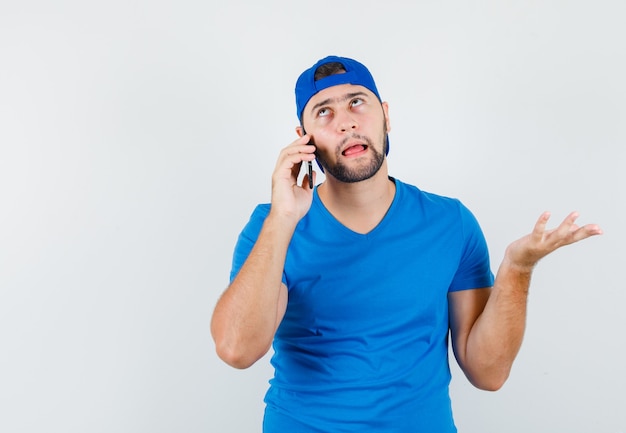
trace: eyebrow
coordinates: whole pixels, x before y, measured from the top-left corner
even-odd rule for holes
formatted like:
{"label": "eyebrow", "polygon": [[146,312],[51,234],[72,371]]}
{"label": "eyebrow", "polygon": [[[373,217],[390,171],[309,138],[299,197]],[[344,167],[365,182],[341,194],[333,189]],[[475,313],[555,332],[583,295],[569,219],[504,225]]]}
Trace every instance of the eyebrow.
{"label": "eyebrow", "polygon": [[367,93],[360,91],[356,92],[348,93],[342,97],[334,98],[329,98],[319,102],[313,106],[310,110],[310,112],[315,112],[318,108],[334,103],[345,101],[353,98],[357,96],[363,96],[367,97]]}

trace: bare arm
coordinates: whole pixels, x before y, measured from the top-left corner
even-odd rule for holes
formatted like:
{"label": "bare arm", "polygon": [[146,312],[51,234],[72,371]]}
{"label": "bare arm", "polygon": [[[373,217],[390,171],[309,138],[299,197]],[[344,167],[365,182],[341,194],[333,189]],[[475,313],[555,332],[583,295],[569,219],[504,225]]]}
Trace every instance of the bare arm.
{"label": "bare arm", "polygon": [[480,389],[497,390],[502,386],[508,377],[514,360],[520,348],[525,330],[527,297],[533,268],[539,260],[559,248],[602,233],[601,229],[594,223],[580,227],[575,224],[578,214],[573,212],[555,230],[545,230],[550,214],[545,212],[538,220],[532,233],[514,242],[508,246],[502,263],[499,269],[492,289],[487,288],[450,293],[449,297],[451,334],[454,352],[459,364],[471,383]]}
{"label": "bare arm", "polygon": [[312,190],[308,185],[308,176],[304,177],[302,186],[297,186],[297,178],[302,162],[314,159],[314,147],[306,145],[309,137],[302,137],[281,151],[272,179],[272,199],[271,210],[264,223],[258,238],[247,259],[235,278],[220,298],[213,313],[211,324],[211,332],[216,344],[217,353],[226,363],[237,368],[247,368],[267,353],[270,347],[275,333],[284,315],[287,304],[287,289],[281,281],[287,249],[297,223],[308,212],[312,199]]}

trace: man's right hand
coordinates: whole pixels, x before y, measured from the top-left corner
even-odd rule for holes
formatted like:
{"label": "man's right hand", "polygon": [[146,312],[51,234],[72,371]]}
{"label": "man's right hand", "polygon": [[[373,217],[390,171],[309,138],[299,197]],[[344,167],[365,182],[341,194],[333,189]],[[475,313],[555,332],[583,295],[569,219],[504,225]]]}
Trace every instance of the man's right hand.
{"label": "man's right hand", "polygon": [[[293,219],[295,224],[307,213],[311,205],[313,191],[309,186],[307,173],[302,180],[302,184],[298,185],[297,179],[301,169],[302,164],[315,159],[315,146],[308,144],[312,137],[306,134],[294,141],[280,152],[275,169],[272,176],[272,187],[271,214],[285,218]],[[314,170],[313,175],[314,181],[316,174]]]}

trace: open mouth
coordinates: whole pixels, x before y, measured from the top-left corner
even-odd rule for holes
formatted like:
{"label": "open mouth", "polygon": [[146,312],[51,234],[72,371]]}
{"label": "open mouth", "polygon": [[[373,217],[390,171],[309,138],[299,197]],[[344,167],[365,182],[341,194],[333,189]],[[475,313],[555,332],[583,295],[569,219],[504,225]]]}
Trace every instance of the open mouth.
{"label": "open mouth", "polygon": [[342,155],[347,156],[351,156],[360,154],[366,151],[368,147],[367,145],[361,144],[357,144],[359,145],[354,145],[347,148],[342,152]]}

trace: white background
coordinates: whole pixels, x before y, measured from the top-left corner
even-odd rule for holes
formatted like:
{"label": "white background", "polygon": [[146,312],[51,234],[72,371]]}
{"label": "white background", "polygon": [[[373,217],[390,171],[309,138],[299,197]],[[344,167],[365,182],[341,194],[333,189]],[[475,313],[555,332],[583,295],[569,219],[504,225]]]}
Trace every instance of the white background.
{"label": "white background", "polygon": [[460,432],[574,432],[617,433],[626,431],[624,243],[626,136],[626,6],[621,0],[577,1],[245,1],[4,1],[0,3],[0,432],[260,432],[264,395],[271,372],[267,356],[245,372],[232,369],[217,359],[209,331],[211,309],[227,284],[233,243],[256,203],[269,201],[270,176],[279,150],[295,138],[294,82],[301,71],[329,53],[357,58],[370,67],[383,98],[390,103],[391,133],[390,174],[421,189],[460,198],[477,215],[488,240],[495,272],[506,244],[530,231],[541,211],[553,211],[552,227],[574,209],[581,213],[580,223],[599,222],[606,235],[561,250],[538,264],[531,291],[527,336],[510,378],[502,391],[488,393],[472,389],[453,362],[452,398]]}

